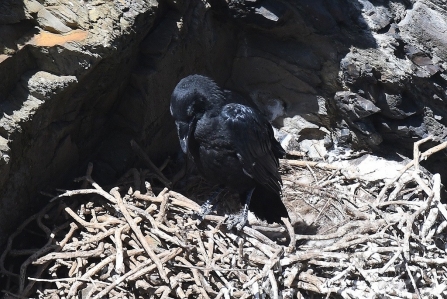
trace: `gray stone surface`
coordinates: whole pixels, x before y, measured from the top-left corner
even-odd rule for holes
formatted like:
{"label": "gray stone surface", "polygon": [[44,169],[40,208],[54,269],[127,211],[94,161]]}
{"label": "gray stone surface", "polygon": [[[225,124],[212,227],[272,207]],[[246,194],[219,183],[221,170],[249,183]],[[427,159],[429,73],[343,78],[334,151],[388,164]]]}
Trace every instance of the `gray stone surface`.
{"label": "gray stone surface", "polygon": [[[0,5],[0,189],[0,244],[20,220],[49,199],[37,196],[40,191],[52,192],[55,188],[64,186],[73,176],[83,174],[87,161],[94,161],[94,177],[106,183],[112,181],[137,161],[129,146],[130,139],[136,139],[156,162],[179,149],[168,108],[170,93],[180,78],[193,73],[209,75],[221,85],[252,98],[279,129],[278,135],[290,149],[304,150],[316,159],[334,159],[334,152],[349,152],[349,148],[397,152],[411,157],[413,142],[428,135],[444,140],[447,136],[447,4],[442,0],[310,0],[293,1],[273,0],[146,1],[140,0],[108,1],[56,0],[1,0]],[[442,156],[427,168],[447,176]]]}
{"label": "gray stone surface", "polygon": [[72,30],[67,26],[58,18],[54,16],[51,12],[44,8],[41,8],[37,13],[37,19],[36,19],[40,27],[45,30],[52,32],[59,33],[66,33]]}

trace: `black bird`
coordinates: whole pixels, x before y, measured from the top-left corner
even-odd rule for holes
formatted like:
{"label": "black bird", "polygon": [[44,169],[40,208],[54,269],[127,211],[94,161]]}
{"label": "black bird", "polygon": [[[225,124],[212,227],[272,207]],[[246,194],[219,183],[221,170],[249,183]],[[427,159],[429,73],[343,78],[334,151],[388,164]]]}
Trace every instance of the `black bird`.
{"label": "black bird", "polygon": [[[288,217],[287,210],[281,199],[281,190],[282,182],[278,171],[279,159],[286,153],[274,136],[273,130],[270,124],[256,108],[250,102],[234,92],[223,90],[210,78],[199,75],[192,75],[182,79],[175,88],[171,98],[170,111],[175,121],[182,151],[190,156],[196,165],[201,175],[211,183],[218,184],[222,187],[228,187],[238,192],[243,208],[239,214],[230,216],[228,227],[236,226],[239,231],[246,223],[249,209],[258,217],[269,222],[280,222],[282,217]],[[214,194],[201,208],[198,216],[202,218],[211,211],[211,207],[217,202],[218,194]]]}

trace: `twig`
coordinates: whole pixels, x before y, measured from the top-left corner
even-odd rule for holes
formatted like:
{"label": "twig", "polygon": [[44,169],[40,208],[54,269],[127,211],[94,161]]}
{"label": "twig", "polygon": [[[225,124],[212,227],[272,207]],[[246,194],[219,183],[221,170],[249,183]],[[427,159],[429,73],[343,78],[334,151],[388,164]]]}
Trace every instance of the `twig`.
{"label": "twig", "polygon": [[407,263],[405,263],[406,270],[409,276],[412,283],[414,289],[419,299],[422,299],[421,295],[415,281],[413,276],[409,268]]}
{"label": "twig", "polygon": [[115,236],[116,252],[115,271],[119,274],[125,273],[124,272],[124,262],[123,247],[121,239],[121,235],[125,227],[121,225],[121,227],[115,230]]}
{"label": "twig", "polygon": [[172,264],[173,266],[178,267],[190,269],[195,269],[205,271],[217,271],[221,272],[232,271],[230,272],[237,271],[254,271],[259,269],[257,268],[223,268],[205,267],[201,267],[190,265]]}
{"label": "twig", "polygon": [[[88,177],[92,178],[91,177],[93,170],[93,163],[89,162],[87,167],[86,176],[85,175],[86,179]],[[88,188],[87,187],[89,183],[89,181],[85,179],[82,184],[81,186],[81,190],[82,189]]]}
{"label": "twig", "polygon": [[[30,277],[28,277],[28,279],[33,281],[40,282],[48,282],[52,283],[61,282],[72,282],[81,281],[89,283],[94,283],[101,284],[110,285],[113,283],[99,280],[86,279],[76,278],[65,278],[49,279],[45,279]],[[123,288],[117,287],[119,289],[124,292],[129,292]]]}
{"label": "twig", "polygon": [[273,270],[269,270],[268,272],[268,276],[271,284],[273,296],[274,299],[278,299],[278,286],[274,274]]}
{"label": "twig", "polygon": [[316,177],[315,173],[309,165],[310,164],[306,164],[307,169],[309,170],[312,175],[314,179],[314,182],[317,183],[318,181],[317,177]]}
{"label": "twig", "polygon": [[246,289],[252,285],[260,279],[266,277],[267,274],[278,261],[278,256],[279,252],[278,251],[277,255],[271,258],[270,259],[264,266],[262,271],[247,282],[243,284],[242,288]]}
{"label": "twig", "polygon": [[444,149],[447,148],[447,141],[436,146],[431,148],[424,152],[420,155],[420,160],[425,160],[430,156],[435,153]]}
{"label": "twig", "polygon": [[172,184],[163,174],[159,169],[160,168],[156,167],[148,156],[134,140],[131,140],[131,146],[132,148],[135,152],[146,164],[153,172],[157,177],[165,186],[169,188],[173,185]]}
{"label": "twig", "polygon": [[37,219],[40,215],[44,215],[46,213],[52,208],[54,207],[55,203],[49,203],[38,213],[35,214],[26,219],[11,235],[8,239],[6,247],[0,257],[0,271],[4,274],[15,277],[16,277],[20,276],[16,274],[9,271],[5,269],[4,264],[6,258],[8,254],[12,247],[13,241],[31,222]]}
{"label": "twig", "polygon": [[161,262],[156,255],[149,245],[147,241],[141,231],[132,218],[126,208],[121,198],[120,194],[116,191],[112,191],[118,205],[123,215],[133,231],[137,236],[139,241],[149,256],[155,263],[159,271],[161,277],[164,281],[168,283],[169,281],[167,277],[166,273]]}
{"label": "twig", "polygon": [[[146,273],[151,271],[157,267],[156,265],[149,266],[149,268],[145,269],[144,268],[148,266],[153,260],[147,260],[147,261],[143,263],[138,267],[128,272],[116,280],[111,284],[95,296],[94,299],[102,298],[103,297],[122,282],[128,278],[130,279],[130,276],[134,275],[139,271],[144,270]],[[165,263],[171,259],[175,256],[179,254],[183,250],[180,248],[176,248],[167,253],[162,257],[161,258],[157,257],[157,258],[161,263]],[[144,274],[137,274],[138,277]]]}
{"label": "twig", "polygon": [[403,249],[401,249],[403,248],[399,249],[387,263],[379,270],[379,274],[382,274],[386,272],[386,271],[395,261],[402,253]]}
{"label": "twig", "polygon": [[294,280],[297,275],[300,268],[300,266],[298,265],[294,265],[290,270],[290,272],[286,274],[284,282],[284,286],[288,288],[290,288],[291,287]]}
{"label": "twig", "polygon": [[[420,236],[425,239],[427,236],[429,231],[434,224],[437,218],[438,214],[438,206],[440,202],[441,194],[440,196],[441,188],[441,179],[439,174],[435,174],[434,176],[433,174],[433,201],[432,199],[433,204],[433,208],[431,208],[427,217],[420,232]],[[426,207],[429,208],[431,207]]]}
{"label": "twig", "polygon": [[295,235],[296,237],[294,229],[291,224],[288,218],[284,217],[285,218],[281,218],[281,219],[285,225],[289,234],[290,240],[289,247],[288,245],[287,251],[288,253],[292,253],[295,249],[296,240]]}
{"label": "twig", "polygon": [[413,157],[415,172],[418,173],[419,171],[419,165],[420,153],[419,148],[420,144],[424,143],[428,141],[433,140],[433,138],[432,136],[428,136],[428,137],[422,139],[414,143],[413,152]]}
{"label": "twig", "polygon": [[[195,202],[174,191],[169,191],[169,195],[173,197],[171,200],[170,204],[175,205],[194,211],[198,211],[200,210],[200,206]],[[139,191],[135,191],[133,195],[136,199],[158,203],[161,203],[163,200],[163,198],[154,197],[146,195],[141,194]]]}
{"label": "twig", "polygon": [[264,244],[274,248],[276,250],[281,250],[281,247],[270,239],[261,233],[247,226],[244,226],[243,229],[243,233],[247,234],[247,235],[255,238],[264,243]]}
{"label": "twig", "polygon": [[310,166],[319,168],[324,169],[333,170],[337,170],[341,168],[332,164],[320,162],[302,161],[286,159],[280,159],[280,163],[288,164],[288,165],[300,167],[305,167]]}
{"label": "twig", "polygon": [[[98,272],[110,263],[114,262],[115,258],[116,260],[116,255],[111,255],[104,259],[93,267],[88,270],[85,274],[81,276],[80,280],[75,282],[71,287],[67,295],[68,298],[73,298],[76,294],[78,289],[82,284],[83,281],[91,279],[90,278],[90,277]],[[126,252],[126,256],[132,256],[141,253],[141,250],[129,250]]]}
{"label": "twig", "polygon": [[410,261],[410,244],[409,240],[412,232],[412,226],[417,217],[428,208],[431,204],[432,199],[434,195],[434,191],[433,193],[432,191],[431,196],[429,196],[426,203],[419,208],[416,212],[409,216],[407,216],[406,223],[406,230],[404,234],[404,240],[403,238],[404,246],[404,251],[403,249],[405,259]]}
{"label": "twig", "polygon": [[163,222],[162,221],[165,216],[169,199],[169,194],[167,193],[163,195],[163,199],[160,206],[159,212],[156,219],[158,223],[159,222]]}
{"label": "twig", "polygon": [[[49,261],[59,259],[73,259],[79,257],[87,258],[88,257],[95,257],[99,256],[103,253],[104,247],[104,243],[100,243],[98,247],[98,248],[88,251],[63,252],[53,252],[33,261],[32,264],[36,265],[43,264]],[[48,250],[52,250],[54,246],[52,246],[48,248]]]}
{"label": "twig", "polygon": [[[209,299],[210,299],[204,287],[203,287],[198,275],[197,269],[191,268],[192,270],[193,276],[197,287],[199,287],[199,290],[203,297]],[[183,258],[178,256],[177,255],[176,260],[181,262],[185,265],[191,267],[192,265],[190,262]]]}

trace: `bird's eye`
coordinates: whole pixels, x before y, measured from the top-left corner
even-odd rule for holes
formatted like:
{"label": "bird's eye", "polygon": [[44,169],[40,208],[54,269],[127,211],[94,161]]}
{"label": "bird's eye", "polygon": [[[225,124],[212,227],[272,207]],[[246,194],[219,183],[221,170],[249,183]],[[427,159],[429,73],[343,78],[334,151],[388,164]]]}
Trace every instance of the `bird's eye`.
{"label": "bird's eye", "polygon": [[194,113],[194,109],[193,105],[189,106],[188,105],[187,111],[187,115],[188,117],[192,117],[193,116],[195,112]]}
{"label": "bird's eye", "polygon": [[202,97],[200,97],[194,102],[193,109],[194,113],[203,114],[207,109],[206,110],[207,103],[206,99]]}

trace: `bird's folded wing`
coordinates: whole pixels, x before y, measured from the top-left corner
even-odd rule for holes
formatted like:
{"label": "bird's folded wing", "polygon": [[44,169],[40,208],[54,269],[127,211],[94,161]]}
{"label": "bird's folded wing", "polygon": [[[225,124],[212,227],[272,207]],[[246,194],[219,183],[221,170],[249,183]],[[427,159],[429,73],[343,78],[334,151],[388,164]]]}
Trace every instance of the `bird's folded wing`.
{"label": "bird's folded wing", "polygon": [[279,161],[272,151],[273,133],[270,123],[266,120],[255,110],[247,106],[233,103],[224,106],[221,113],[225,125],[232,134],[232,138],[237,155],[243,166],[245,172],[259,183],[267,186],[272,190],[277,191],[281,190],[281,179],[278,172]]}

